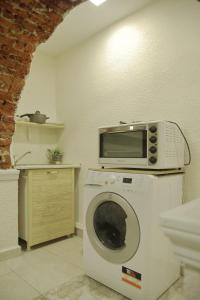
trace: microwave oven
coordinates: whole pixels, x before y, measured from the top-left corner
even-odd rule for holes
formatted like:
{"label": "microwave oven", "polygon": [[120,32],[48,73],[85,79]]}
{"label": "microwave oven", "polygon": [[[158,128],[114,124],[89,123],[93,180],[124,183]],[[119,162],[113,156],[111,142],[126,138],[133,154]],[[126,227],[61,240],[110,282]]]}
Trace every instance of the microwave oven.
{"label": "microwave oven", "polygon": [[150,121],[148,122],[138,122],[127,124],[99,128],[99,163],[101,166],[116,167],[148,169],[169,169],[180,168],[184,166],[184,139],[181,131],[175,123],[168,121]]}

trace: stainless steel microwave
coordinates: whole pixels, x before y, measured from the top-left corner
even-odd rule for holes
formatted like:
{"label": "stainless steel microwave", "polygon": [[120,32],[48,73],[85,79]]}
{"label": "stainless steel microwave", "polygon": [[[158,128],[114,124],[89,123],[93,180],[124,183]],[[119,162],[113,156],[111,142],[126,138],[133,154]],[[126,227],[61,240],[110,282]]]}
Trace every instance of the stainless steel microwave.
{"label": "stainless steel microwave", "polygon": [[103,127],[99,128],[99,164],[106,167],[121,167],[130,168],[153,169],[165,169],[180,168],[184,166],[184,139],[179,129],[175,123],[166,121],[150,121],[148,122],[139,122],[115,126]]}

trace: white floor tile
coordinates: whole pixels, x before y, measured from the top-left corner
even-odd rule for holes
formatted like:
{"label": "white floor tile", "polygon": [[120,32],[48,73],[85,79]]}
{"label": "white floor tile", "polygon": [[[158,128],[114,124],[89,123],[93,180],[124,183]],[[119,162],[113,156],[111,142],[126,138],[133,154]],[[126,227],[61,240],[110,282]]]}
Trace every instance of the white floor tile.
{"label": "white floor tile", "polygon": [[59,256],[67,262],[71,263],[83,269],[83,259],[82,240],[79,238],[73,238],[68,240],[67,240],[52,244],[45,247],[45,250],[51,253]]}
{"label": "white floor tile", "polygon": [[42,249],[35,249],[37,250],[32,250],[19,257],[11,259],[7,262],[9,267],[17,274],[26,281],[39,291],[43,293],[51,289],[75,276],[82,274],[82,270],[79,268],[67,262],[62,258],[49,252]]}
{"label": "white floor tile", "polygon": [[0,261],[0,276],[4,275],[10,272],[11,272],[11,271],[8,266],[6,262],[4,261]]}
{"label": "white floor tile", "polygon": [[[22,255],[4,262],[0,262],[0,300],[73,300],[125,300],[126,298],[112,290],[106,287],[94,280],[84,275],[82,260],[82,239],[78,237],[74,237],[53,243],[35,250],[27,251]],[[184,297],[183,288],[183,284],[180,279],[168,292],[161,296],[160,300],[189,300]]]}
{"label": "white floor tile", "polygon": [[[126,297],[105,286],[90,278],[84,275],[83,276],[79,276],[49,291],[43,296],[38,297],[33,300],[129,300]],[[182,290],[182,283],[183,282],[179,281],[166,293],[158,300],[199,300],[197,299],[187,299],[183,297]]]}
{"label": "white floor tile", "polygon": [[[59,286],[55,289],[53,289],[44,295],[45,299],[50,300],[61,300],[59,299],[66,300],[80,300],[78,299],[92,300],[96,299],[94,296],[94,290],[98,288],[101,285],[94,280],[84,275],[82,276],[78,276],[75,278]],[[41,297],[37,297],[39,298],[33,300],[43,300],[43,298]]]}
{"label": "white floor tile", "polygon": [[109,288],[104,286],[101,286],[94,291],[95,293],[95,300],[109,300],[113,299],[118,300],[127,300],[129,299],[120,294]]}
{"label": "white floor tile", "polygon": [[18,277],[15,273],[11,272],[7,274],[0,277],[0,299],[3,300],[31,300],[39,296],[39,293],[22,279]]}
{"label": "white floor tile", "polygon": [[[171,286],[171,288],[162,295],[159,299],[160,300],[193,300],[191,299],[187,299],[184,294],[183,283],[183,278],[180,278],[175,284]],[[194,299],[197,300],[199,299]]]}
{"label": "white floor tile", "polygon": [[82,239],[78,237],[71,237],[73,238],[64,239],[64,240],[53,243],[50,244],[44,247],[44,249],[50,249],[56,247],[64,250],[65,251],[72,251],[78,249],[82,249]]}

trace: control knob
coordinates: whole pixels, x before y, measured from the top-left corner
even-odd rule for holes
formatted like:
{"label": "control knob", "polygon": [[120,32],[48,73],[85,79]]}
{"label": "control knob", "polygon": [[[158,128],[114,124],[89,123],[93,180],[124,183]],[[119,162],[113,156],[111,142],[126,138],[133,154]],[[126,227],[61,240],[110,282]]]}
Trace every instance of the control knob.
{"label": "control knob", "polygon": [[149,128],[150,132],[155,133],[157,131],[157,127],[156,126],[152,126]]}
{"label": "control knob", "polygon": [[149,139],[151,143],[156,143],[157,141],[157,137],[155,136],[151,136]]}
{"label": "control knob", "polygon": [[149,158],[150,163],[155,164],[157,162],[157,158],[153,156]]}
{"label": "control knob", "polygon": [[154,154],[155,153],[157,152],[157,148],[155,146],[151,146],[149,149],[150,152]]}

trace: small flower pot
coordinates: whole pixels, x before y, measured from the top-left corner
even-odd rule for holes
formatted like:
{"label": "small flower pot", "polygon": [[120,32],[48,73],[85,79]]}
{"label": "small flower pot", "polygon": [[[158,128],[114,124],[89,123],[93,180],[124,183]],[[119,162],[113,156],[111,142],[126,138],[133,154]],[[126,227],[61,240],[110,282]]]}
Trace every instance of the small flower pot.
{"label": "small flower pot", "polygon": [[51,157],[51,163],[54,164],[60,164],[62,162],[63,156],[62,154],[58,154],[56,155]]}

